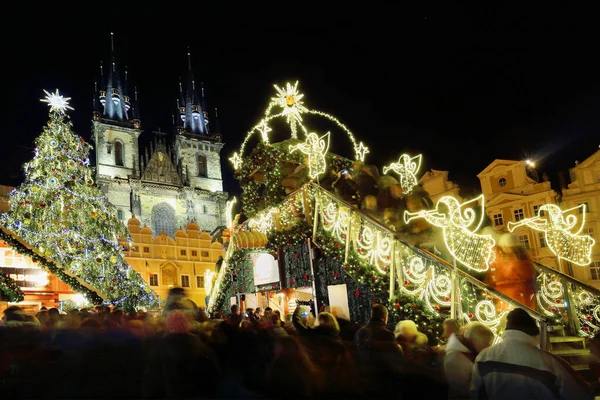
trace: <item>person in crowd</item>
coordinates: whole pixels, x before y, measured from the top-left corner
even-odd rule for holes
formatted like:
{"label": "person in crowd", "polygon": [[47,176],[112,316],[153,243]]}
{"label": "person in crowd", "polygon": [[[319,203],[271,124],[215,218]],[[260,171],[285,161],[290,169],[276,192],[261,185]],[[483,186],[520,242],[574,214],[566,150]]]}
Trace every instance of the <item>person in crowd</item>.
{"label": "person in crowd", "polygon": [[447,319],[442,323],[442,327],[443,331],[439,339],[439,344],[433,349],[438,352],[445,352],[445,347],[451,335],[458,332],[460,328],[460,323],[455,319]]}
{"label": "person in crowd", "polygon": [[335,194],[341,199],[350,204],[354,205],[358,205],[357,185],[352,176],[348,170],[343,170],[337,173],[338,177],[333,183],[332,186]]}
{"label": "person in crowd", "polygon": [[178,287],[174,287],[169,290],[163,311],[162,317],[166,317],[169,312],[174,310],[183,308],[182,302],[185,297],[185,289]]}
{"label": "person in crowd", "polygon": [[255,314],[255,319],[258,320],[263,317],[265,313],[263,308],[261,307],[257,307],[254,314]]}
{"label": "person in crowd", "polygon": [[581,400],[590,399],[594,397],[590,388],[575,372],[566,362],[557,356],[538,348],[538,336],[540,332],[535,320],[523,308],[516,308],[508,313],[506,328],[502,336],[501,342],[484,350],[478,355],[472,368],[471,389],[471,395],[475,398],[500,399],[576,399]]}
{"label": "person in crowd", "polygon": [[494,338],[494,334],[487,326],[480,322],[470,322],[464,326],[456,333],[451,334],[446,347],[446,354],[444,358],[444,369],[448,384],[448,399],[468,399],[470,394],[469,390],[471,379],[471,372],[475,358],[482,350],[488,347],[492,344]]}

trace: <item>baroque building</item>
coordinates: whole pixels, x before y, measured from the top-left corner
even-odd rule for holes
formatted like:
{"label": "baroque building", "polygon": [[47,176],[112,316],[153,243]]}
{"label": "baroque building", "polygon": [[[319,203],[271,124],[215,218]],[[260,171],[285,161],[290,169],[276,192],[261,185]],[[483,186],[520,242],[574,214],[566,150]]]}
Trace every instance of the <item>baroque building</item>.
{"label": "baroque building", "polygon": [[596,287],[600,287],[600,149],[582,162],[569,170],[571,183],[567,187],[562,189],[562,206],[563,210],[579,207],[577,212],[582,213],[585,209],[585,222],[583,225],[581,233],[586,234],[595,239],[595,244],[592,248],[592,262],[588,268],[583,268],[577,267],[575,277]]}
{"label": "baroque building", "polygon": [[440,198],[447,196],[452,196],[462,203],[463,199],[459,194],[460,186],[449,180],[449,171],[444,171],[431,169],[425,172],[419,180],[419,183],[423,188],[429,194],[431,199],[434,204],[437,203]]}
{"label": "baroque building", "polygon": [[[541,182],[533,165],[523,161],[496,159],[476,176],[480,179],[482,193],[485,199],[485,212],[491,221],[495,231],[499,233],[508,233],[507,222],[517,222],[523,219],[534,217],[537,213],[540,206],[544,204],[557,204],[557,194],[551,187],[551,183],[545,177]],[[544,234],[525,226],[520,226],[513,232],[520,245],[524,247],[533,259],[549,267],[558,268],[556,257],[548,247],[545,241]],[[561,272],[569,273],[561,268]]]}
{"label": "baroque building", "polygon": [[154,132],[149,148],[140,149],[138,138],[143,134],[141,119],[139,115],[137,88],[131,88],[127,70],[121,75],[114,48],[113,37],[111,32],[111,59],[107,69],[100,65],[100,77],[94,97],[94,105],[92,135],[95,146],[96,166],[96,181],[108,198],[118,209],[118,216],[125,223],[130,216],[134,215],[157,235],[163,233],[173,238],[178,226],[186,226],[193,220],[203,231],[214,232],[225,225],[225,204],[228,196],[223,190],[220,154],[223,145],[215,114],[215,123],[210,128],[202,84],[198,86],[192,71],[191,56],[188,50],[188,69],[185,84],[180,79],[175,138],[172,144],[168,142],[166,133]]}

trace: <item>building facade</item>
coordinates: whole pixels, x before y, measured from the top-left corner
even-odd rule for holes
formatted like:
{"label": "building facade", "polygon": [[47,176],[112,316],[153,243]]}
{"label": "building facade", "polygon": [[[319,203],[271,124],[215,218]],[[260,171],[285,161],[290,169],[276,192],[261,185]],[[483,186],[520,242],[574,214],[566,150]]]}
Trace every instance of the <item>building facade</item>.
{"label": "building facade", "polygon": [[600,288],[600,149],[588,158],[574,167],[570,169],[570,178],[571,182],[567,187],[562,190],[562,201],[561,208],[564,210],[578,207],[575,212],[582,214],[585,209],[585,221],[581,233],[589,235],[594,238],[596,243],[592,248],[592,264],[588,267],[583,267],[573,266],[576,278],[596,287]]}
{"label": "building facade", "polygon": [[224,215],[227,195],[223,190],[220,155],[223,145],[217,122],[209,129],[208,116],[202,88],[200,97],[191,66],[191,56],[188,51],[188,67],[186,84],[179,83],[175,139],[170,144],[165,133],[154,132],[149,148],[140,149],[139,138],[143,133],[138,107],[137,88],[131,89],[126,69],[122,80],[115,54],[114,47],[111,42],[111,61],[107,70],[101,63],[99,84],[97,83],[94,98],[92,137],[95,144],[96,168],[96,183],[117,208],[119,218],[125,223],[132,214],[159,235],[163,232],[168,236],[173,237],[178,226],[186,226],[192,219],[203,230],[212,232],[225,225]]}
{"label": "building facade", "polygon": [[186,225],[185,230],[181,227],[175,232],[174,237],[169,237],[163,232],[156,236],[148,226],[142,224],[135,216],[128,220],[128,226],[133,244],[130,248],[128,241],[123,241],[122,245],[125,249],[124,253],[127,263],[146,280],[154,291],[159,295],[162,300],[166,299],[170,288],[181,287],[186,291],[186,296],[196,303],[200,307],[206,307],[206,297],[216,274],[216,269],[225,254],[221,243],[212,239],[210,234],[201,230],[199,226],[192,221]]}
{"label": "building facade", "polygon": [[[540,181],[537,172],[533,166],[524,161],[519,161],[496,159],[481,172],[477,175],[480,181],[482,193],[485,199],[485,211],[498,235],[508,232],[507,224],[536,216],[540,206],[544,204],[557,204],[557,194],[551,187],[551,183],[547,179]],[[526,226],[522,226],[515,229],[514,234],[519,243],[527,250],[532,259],[551,268],[558,268],[557,258],[547,246],[543,233],[532,229]],[[569,273],[563,265],[559,270]]]}
{"label": "building facade", "polygon": [[434,204],[441,198],[445,196],[451,196],[457,199],[462,203],[463,199],[459,194],[460,187],[448,179],[449,172],[431,169],[425,172],[418,182],[429,195]]}

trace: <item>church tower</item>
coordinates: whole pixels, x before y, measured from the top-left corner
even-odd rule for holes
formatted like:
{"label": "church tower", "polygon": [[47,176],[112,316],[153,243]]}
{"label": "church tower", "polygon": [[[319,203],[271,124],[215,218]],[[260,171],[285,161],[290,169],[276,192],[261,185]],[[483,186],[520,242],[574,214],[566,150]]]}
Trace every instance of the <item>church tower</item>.
{"label": "church tower", "polygon": [[94,99],[93,128],[93,139],[95,143],[96,167],[96,180],[101,187],[104,180],[118,178],[123,179],[140,174],[138,162],[139,156],[138,138],[142,132],[137,104],[137,89],[133,89],[133,99],[129,82],[128,72],[125,67],[123,81],[117,62],[114,45],[114,35],[111,31],[111,55],[110,62],[107,68],[100,64],[100,80],[96,84]]}
{"label": "church tower", "polygon": [[174,144],[175,160],[177,165],[183,172],[186,184],[193,188],[197,188],[212,192],[221,192],[223,188],[220,155],[223,145],[218,127],[218,122],[215,114],[214,127],[209,126],[209,115],[207,110],[203,83],[197,82],[192,71],[191,54],[188,48],[188,70],[184,86],[180,79],[179,86],[179,97],[177,101],[176,135]]}

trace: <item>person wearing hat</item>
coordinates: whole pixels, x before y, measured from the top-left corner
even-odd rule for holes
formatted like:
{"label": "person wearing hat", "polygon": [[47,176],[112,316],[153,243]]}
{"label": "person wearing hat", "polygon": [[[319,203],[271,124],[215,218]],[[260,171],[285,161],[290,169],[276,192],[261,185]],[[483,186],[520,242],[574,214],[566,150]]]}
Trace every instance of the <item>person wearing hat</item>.
{"label": "person wearing hat", "polygon": [[473,366],[471,384],[471,396],[475,398],[520,400],[521,399],[592,399],[593,395],[589,387],[563,359],[538,348],[538,336],[540,332],[535,320],[524,309],[516,308],[507,314],[507,325],[502,337],[503,341],[482,351],[477,357]]}

